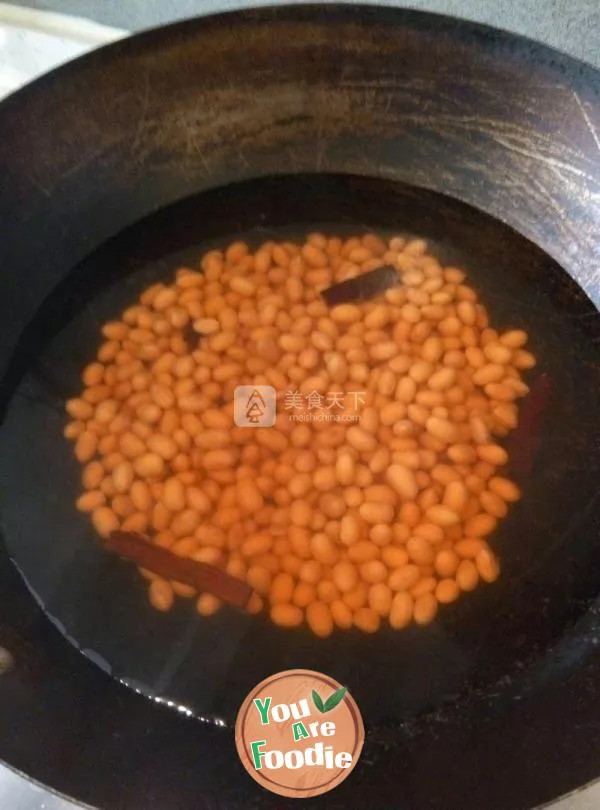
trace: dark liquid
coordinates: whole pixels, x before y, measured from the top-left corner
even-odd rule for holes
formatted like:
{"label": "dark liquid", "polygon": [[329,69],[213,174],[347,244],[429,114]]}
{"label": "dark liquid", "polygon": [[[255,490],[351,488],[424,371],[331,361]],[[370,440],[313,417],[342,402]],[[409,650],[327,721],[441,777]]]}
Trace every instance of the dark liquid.
{"label": "dark liquid", "polygon": [[[231,721],[249,689],[266,676],[285,668],[304,667],[323,671],[349,686],[369,722],[402,722],[434,712],[460,710],[461,701],[475,692],[501,696],[559,665],[548,649],[560,641],[567,655],[576,655],[573,627],[600,589],[600,552],[594,527],[600,465],[600,433],[597,426],[600,398],[597,312],[566,273],[545,254],[507,227],[454,200],[400,184],[351,177],[297,176],[252,182],[215,191],[173,206],[131,227],[81,263],[45,303],[22,339],[8,378],[14,390],[1,434],[0,472],[6,545],[36,596],[72,642],[110,672],[148,694],[164,698],[202,717]],[[135,303],[141,291],[157,280],[170,280],[178,265],[196,266],[203,251],[241,237],[256,245],[269,238],[300,238],[312,230],[351,236],[373,230],[383,234],[407,234],[425,237],[442,261],[467,269],[469,282],[478,290],[496,329],[525,328],[540,366],[529,377],[545,372],[553,382],[530,478],[518,480],[525,494],[492,538],[503,564],[502,579],[442,609],[434,627],[395,632],[385,628],[372,637],[356,631],[339,632],[321,641],[305,630],[278,630],[264,616],[248,617],[227,608],[210,618],[197,617],[192,601],[180,600],[171,614],[161,615],[148,606],[145,584],[133,567],[103,553],[87,516],[78,514],[73,503],[80,492],[81,469],[62,431],[65,424],[64,400],[79,393],[82,368],[96,356],[102,324]]]}

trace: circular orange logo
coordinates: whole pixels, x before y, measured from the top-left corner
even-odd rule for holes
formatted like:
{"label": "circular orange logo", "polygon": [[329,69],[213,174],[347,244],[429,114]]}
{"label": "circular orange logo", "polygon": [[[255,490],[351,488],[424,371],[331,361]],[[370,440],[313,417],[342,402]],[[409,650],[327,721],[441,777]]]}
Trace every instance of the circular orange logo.
{"label": "circular orange logo", "polygon": [[330,677],[312,670],[297,669],[281,672],[266,679],[253,689],[243,703],[236,720],[236,746],[243,765],[251,776],[263,787],[280,795],[296,798],[307,798],[328,792],[342,782],[356,765],[364,742],[364,728],[361,715],[357,705],[346,688]]}

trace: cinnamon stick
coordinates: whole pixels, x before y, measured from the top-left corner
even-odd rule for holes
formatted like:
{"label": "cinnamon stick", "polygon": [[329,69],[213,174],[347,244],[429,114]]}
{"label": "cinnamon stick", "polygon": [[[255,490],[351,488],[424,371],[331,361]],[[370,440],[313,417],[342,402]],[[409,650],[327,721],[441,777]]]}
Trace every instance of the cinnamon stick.
{"label": "cinnamon stick", "polygon": [[366,300],[370,299],[385,292],[386,290],[399,285],[402,281],[396,270],[390,266],[385,266],[362,274],[333,285],[321,291],[321,295],[329,307],[343,303]]}
{"label": "cinnamon stick", "polygon": [[104,542],[104,548],[166,579],[181,582],[201,592],[210,593],[222,600],[236,607],[245,609],[253,592],[251,587],[245,582],[233,577],[212,565],[177,556],[167,549],[153,545],[141,535],[133,532],[113,531]]}
{"label": "cinnamon stick", "polygon": [[531,386],[529,394],[524,398],[522,406],[518,425],[510,436],[507,447],[509,453],[511,468],[516,472],[522,475],[528,476],[532,473],[535,459],[541,439],[543,419],[551,396],[551,380],[548,374],[542,373],[535,380]]}

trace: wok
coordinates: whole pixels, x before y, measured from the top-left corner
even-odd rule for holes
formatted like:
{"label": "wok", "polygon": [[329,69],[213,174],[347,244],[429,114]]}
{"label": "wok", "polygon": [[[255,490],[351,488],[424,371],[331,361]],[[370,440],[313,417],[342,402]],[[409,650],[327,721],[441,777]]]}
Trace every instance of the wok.
{"label": "wok", "polygon": [[[232,723],[246,693],[265,676],[292,666],[319,669],[348,685],[362,710],[368,735],[360,763],[346,783],[307,806],[503,810],[529,809],[599,777],[600,678],[599,403],[600,75],[595,70],[540,45],[499,31],[438,16],[384,8],[328,5],[261,9],[195,20],[134,36],[67,65],[12,96],[0,106],[0,378],[3,547],[0,559],[0,644],[14,656],[14,668],[0,677],[0,759],[38,780],[95,807],[111,809],[292,807],[292,803],[261,790],[245,773],[235,751]],[[241,233],[256,241],[271,233],[315,226],[354,231],[369,227],[424,235],[445,260],[464,264],[499,323],[526,327],[552,390],[531,475],[520,481],[526,496],[496,537],[505,572],[498,584],[443,611],[433,628],[365,637],[339,634],[325,641],[226,610],[208,621],[183,608],[165,617],[151,613],[128,565],[105,556],[73,506],[79,473],[62,436],[64,399],[76,392],[81,369],[96,349],[98,325],[128,303],[151,280],[168,275],[180,260]]]}

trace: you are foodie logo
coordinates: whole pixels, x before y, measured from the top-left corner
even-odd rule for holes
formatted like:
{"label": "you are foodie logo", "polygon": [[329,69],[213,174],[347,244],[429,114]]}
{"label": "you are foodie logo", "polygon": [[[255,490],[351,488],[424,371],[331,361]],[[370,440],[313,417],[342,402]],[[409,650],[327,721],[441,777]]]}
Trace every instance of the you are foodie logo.
{"label": "you are foodie logo", "polygon": [[296,669],[278,673],[263,681],[248,695],[239,712],[236,724],[236,746],[244,767],[253,778],[266,789],[283,796],[298,798],[306,798],[327,792],[342,782],[356,765],[364,742],[364,727],[358,707],[347,689],[332,678],[310,670]]}

